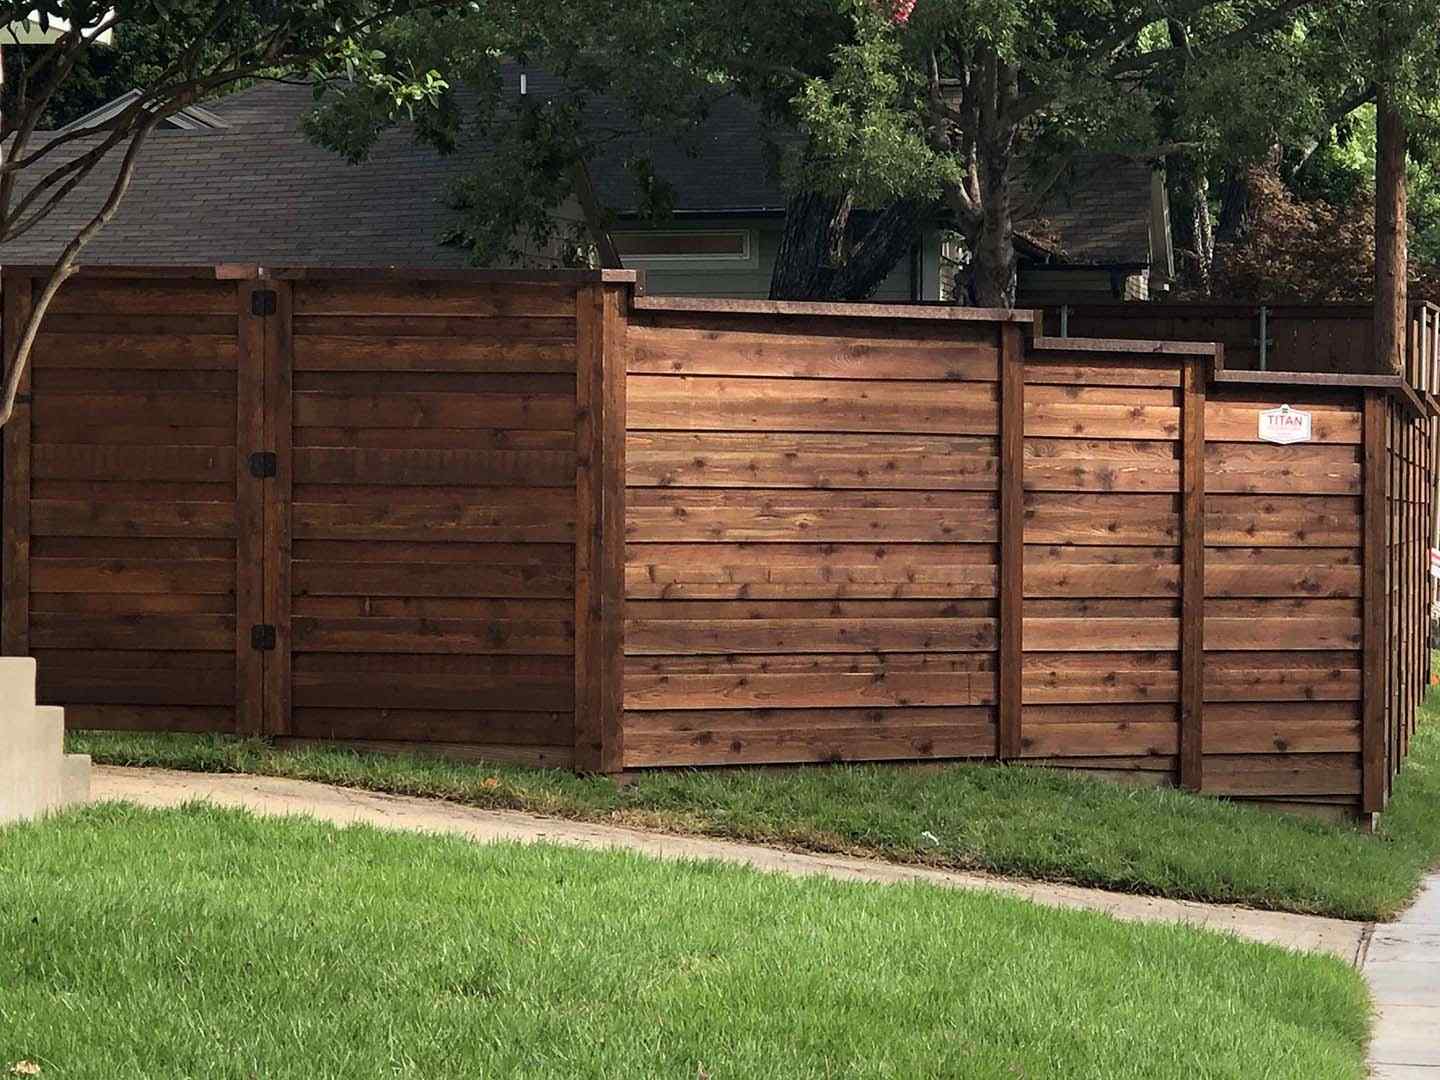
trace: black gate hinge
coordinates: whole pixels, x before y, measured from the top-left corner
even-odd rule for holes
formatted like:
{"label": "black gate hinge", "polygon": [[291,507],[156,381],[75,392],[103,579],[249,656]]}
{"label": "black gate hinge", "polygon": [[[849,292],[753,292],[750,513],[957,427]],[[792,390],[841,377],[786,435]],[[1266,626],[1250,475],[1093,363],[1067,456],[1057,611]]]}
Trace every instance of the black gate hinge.
{"label": "black gate hinge", "polygon": [[249,456],[248,463],[249,471],[253,477],[262,479],[276,477],[278,472],[278,459],[275,452],[255,452]]}
{"label": "black gate hinge", "polygon": [[277,309],[277,293],[273,290],[256,290],[251,293],[251,308],[253,316],[266,316],[275,314]]}
{"label": "black gate hinge", "polygon": [[258,624],[251,627],[251,641],[252,649],[263,651],[275,650],[277,642],[277,635],[276,626],[269,624]]}

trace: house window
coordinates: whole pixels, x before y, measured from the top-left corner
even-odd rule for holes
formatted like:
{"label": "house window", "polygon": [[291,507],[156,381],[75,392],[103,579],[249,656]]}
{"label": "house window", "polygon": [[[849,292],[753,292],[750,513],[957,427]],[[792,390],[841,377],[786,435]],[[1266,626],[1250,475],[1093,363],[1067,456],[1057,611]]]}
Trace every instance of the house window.
{"label": "house window", "polygon": [[724,231],[618,232],[611,236],[622,259],[650,262],[658,262],[670,260],[747,261],[751,258],[751,233],[747,230]]}

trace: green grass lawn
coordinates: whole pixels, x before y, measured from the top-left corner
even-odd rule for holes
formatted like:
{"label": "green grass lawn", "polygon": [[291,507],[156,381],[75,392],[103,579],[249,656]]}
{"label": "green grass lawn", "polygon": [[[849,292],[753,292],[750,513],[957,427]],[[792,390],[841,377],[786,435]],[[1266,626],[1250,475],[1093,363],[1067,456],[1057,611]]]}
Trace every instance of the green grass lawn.
{"label": "green grass lawn", "polygon": [[833,766],[788,770],[675,771],[646,774],[622,789],[607,779],[510,766],[476,766],[411,756],[360,755],[340,750],[281,751],[257,741],[198,736],[80,733],[69,736],[70,750],[92,753],[98,762],[204,771],[260,773],[577,819],[619,823],[819,850],[873,855],[893,860],[1084,884],[1126,891],[1364,919],[1390,918],[1405,906],[1425,870],[1440,860],[1440,708],[1433,696],[1379,836],[1173,791],[1137,790],[1052,770],[971,765],[919,770],[898,766]]}
{"label": "green grass lawn", "polygon": [[1344,963],[1172,926],[1122,924],[1095,914],[1052,910],[1001,897],[916,886],[882,887],[773,876],[714,864],[666,864],[627,854],[467,842],[273,819],[197,805],[166,812],[105,803],[44,822],[0,830],[0,1073],[24,1060],[57,1080],[428,1077],[623,1078],[971,1077],[1018,1078],[1360,1078],[1369,1007],[1360,977]]}

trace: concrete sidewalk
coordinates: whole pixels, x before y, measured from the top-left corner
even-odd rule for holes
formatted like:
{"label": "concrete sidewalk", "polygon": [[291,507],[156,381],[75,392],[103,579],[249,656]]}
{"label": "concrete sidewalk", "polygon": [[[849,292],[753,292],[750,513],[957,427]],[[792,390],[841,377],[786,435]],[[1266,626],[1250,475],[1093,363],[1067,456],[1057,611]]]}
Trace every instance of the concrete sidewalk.
{"label": "concrete sidewalk", "polygon": [[486,811],[433,800],[392,796],[301,781],[243,775],[217,775],[101,766],[94,769],[93,797],[98,800],[123,800],[148,806],[170,807],[198,799],[272,815],[305,815],[338,824],[363,823],[383,828],[460,835],[482,842],[500,840],[545,841],[589,848],[623,848],[659,858],[720,860],[772,872],[884,883],[923,882],[948,887],[995,891],[1055,907],[1099,911],[1121,920],[1182,923],[1298,950],[1328,952],[1356,964],[1365,934],[1365,924],[1334,919],[1112,893],[1099,890],[928,869],[835,855],[818,855],[705,838],[668,835],[615,826],[571,822],[506,811]]}
{"label": "concrete sidewalk", "polygon": [[1418,901],[1397,922],[1377,925],[1365,951],[1362,967],[1376,1005],[1376,1023],[1369,1057],[1374,1080],[1440,1080],[1440,872],[1427,879]]}

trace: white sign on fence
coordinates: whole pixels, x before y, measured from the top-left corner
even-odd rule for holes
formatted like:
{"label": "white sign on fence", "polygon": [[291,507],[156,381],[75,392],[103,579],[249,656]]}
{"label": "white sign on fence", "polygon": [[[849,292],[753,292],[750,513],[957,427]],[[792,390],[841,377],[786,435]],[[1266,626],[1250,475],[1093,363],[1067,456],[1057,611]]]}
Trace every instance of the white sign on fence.
{"label": "white sign on fence", "polygon": [[1258,438],[1264,441],[1279,444],[1290,444],[1308,442],[1312,439],[1312,418],[1311,413],[1295,410],[1286,404],[1277,409],[1259,412]]}

